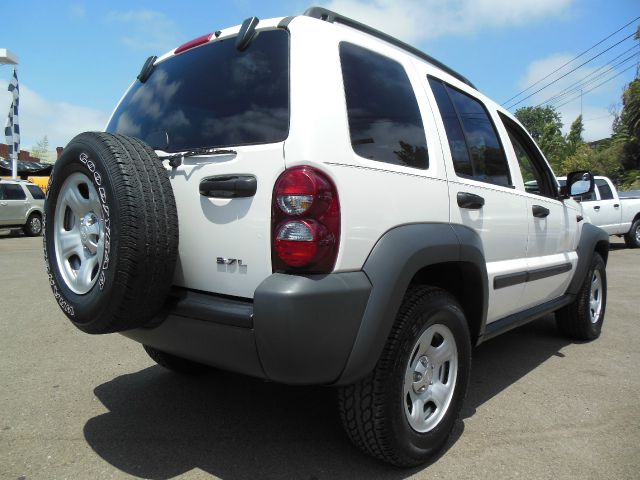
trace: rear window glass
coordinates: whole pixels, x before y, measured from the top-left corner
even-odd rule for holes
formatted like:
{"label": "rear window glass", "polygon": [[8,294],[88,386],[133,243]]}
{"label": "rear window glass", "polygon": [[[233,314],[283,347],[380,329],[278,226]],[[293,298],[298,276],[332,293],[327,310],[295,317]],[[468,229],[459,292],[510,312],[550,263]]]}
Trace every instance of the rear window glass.
{"label": "rear window glass", "polygon": [[422,169],[427,169],[429,165],[428,153],[424,128],[417,101],[408,77],[401,64],[389,58],[349,43],[340,43],[340,53],[351,142],[355,153],[367,159]]}
{"label": "rear window glass", "polygon": [[144,84],[137,80],[118,107],[107,127],[108,132],[126,134],[146,140],[152,135],[167,133],[169,140],[167,151],[174,152],[200,147],[214,147],[282,142],[288,135],[289,119],[289,33],[282,29],[261,32],[243,53],[235,48],[235,38],[212,42],[177,55],[158,64],[152,74]]}
{"label": "rear window glass", "polygon": [[600,194],[600,198],[603,200],[613,199],[613,194],[611,189],[605,180],[601,179],[596,179],[595,182]]}
{"label": "rear window glass", "polygon": [[26,185],[27,188],[31,194],[33,198],[38,200],[41,199],[45,199],[45,195],[43,191],[41,190],[39,186],[35,185]]}

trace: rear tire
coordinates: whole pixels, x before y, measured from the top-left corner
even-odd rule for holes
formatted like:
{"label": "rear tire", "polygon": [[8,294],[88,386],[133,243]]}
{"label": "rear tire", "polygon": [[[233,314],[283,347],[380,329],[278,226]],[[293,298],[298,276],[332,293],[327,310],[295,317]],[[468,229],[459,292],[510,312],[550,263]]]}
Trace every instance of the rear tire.
{"label": "rear tire", "polygon": [[559,329],[562,334],[572,339],[586,341],[594,340],[600,336],[605,314],[607,294],[606,266],[600,254],[594,251],[589,270],[574,302],[556,312],[556,321]]}
{"label": "rear tire", "polygon": [[167,369],[178,373],[187,374],[197,374],[209,370],[207,366],[154,348],[144,344],[143,346],[148,355],[159,365]]}
{"label": "rear tire", "polygon": [[40,214],[36,213],[32,213],[28,218],[23,228],[23,231],[26,236],[34,237],[32,236],[38,236],[42,234],[42,218]]}
{"label": "rear tire", "polygon": [[152,149],[137,138],[105,133],[88,132],[76,136],[67,146],[55,165],[47,192],[44,221],[44,252],[49,280],[56,301],[73,324],[83,331],[94,334],[115,332],[141,327],[148,323],[162,307],[173,278],[178,248],[178,222],[175,202],[167,171]]}
{"label": "rear tire", "polygon": [[640,248],[640,219],[636,219],[633,223],[629,231],[624,236],[625,242],[628,248]]}
{"label": "rear tire", "polygon": [[362,380],[339,390],[339,405],[342,423],[352,442],[366,453],[393,465],[406,467],[420,465],[435,456],[443,447],[453,429],[465,397],[470,373],[471,349],[469,329],[463,311],[455,298],[444,290],[426,286],[411,287],[406,295],[384,349],[373,372]]}

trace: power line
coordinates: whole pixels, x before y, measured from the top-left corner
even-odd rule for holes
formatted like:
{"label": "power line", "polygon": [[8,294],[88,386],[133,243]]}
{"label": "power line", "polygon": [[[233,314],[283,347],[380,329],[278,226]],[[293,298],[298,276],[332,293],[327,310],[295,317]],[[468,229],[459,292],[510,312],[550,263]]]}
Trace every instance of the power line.
{"label": "power line", "polygon": [[[535,106],[538,107],[547,104],[551,104],[556,103],[572,93],[585,87],[604,77],[604,76],[618,67],[634,59],[636,55],[635,53],[613,65],[606,64],[593,71],[578,81],[570,85],[563,90],[543,101]],[[622,54],[615,57],[612,61],[620,57],[634,48],[635,48],[639,45],[635,45],[630,49],[629,49]],[[600,73],[594,77],[588,80],[587,79],[608,66],[608,69]]]}
{"label": "power line", "polygon": [[566,73],[537,90],[515,103],[506,108],[510,109],[523,102],[534,95],[547,88],[551,85],[564,78],[578,69],[597,58],[608,51],[635,35],[635,32],[634,32],[606,49],[595,55],[581,64]]}
{"label": "power line", "polygon": [[622,27],[584,51],[544,77],[538,80],[517,94],[502,103],[503,106],[535,86],[574,61],[601,44],[633,23],[639,19],[640,19],[640,16],[635,18],[631,21]]}
{"label": "power line", "polygon": [[621,71],[615,75],[595,86],[587,90],[567,101],[554,107],[558,109],[567,104],[596,89],[606,83],[614,79],[634,67],[636,66],[632,65]]}

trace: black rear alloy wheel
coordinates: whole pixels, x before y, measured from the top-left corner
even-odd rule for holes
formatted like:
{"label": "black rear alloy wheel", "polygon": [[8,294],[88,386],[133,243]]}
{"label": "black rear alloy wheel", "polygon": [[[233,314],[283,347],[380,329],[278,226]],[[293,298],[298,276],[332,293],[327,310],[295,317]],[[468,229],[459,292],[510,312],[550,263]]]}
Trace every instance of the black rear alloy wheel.
{"label": "black rear alloy wheel", "polygon": [[379,361],[371,374],[355,384],[339,388],[339,406],[343,425],[352,442],[366,453],[391,464],[408,467],[419,465],[431,459],[441,450],[452,431],[465,397],[470,373],[471,349],[469,329],[463,312],[455,297],[443,290],[428,286],[416,286],[408,290]]}
{"label": "black rear alloy wheel", "polygon": [[178,242],[178,226],[175,202],[167,171],[150,146],[136,138],[97,132],[88,132],[76,136],[67,146],[55,165],[47,193],[44,221],[44,251],[49,279],[56,301],[74,325],[85,332],[95,334],[121,331],[144,326],[159,312],[171,285],[176,262]]}

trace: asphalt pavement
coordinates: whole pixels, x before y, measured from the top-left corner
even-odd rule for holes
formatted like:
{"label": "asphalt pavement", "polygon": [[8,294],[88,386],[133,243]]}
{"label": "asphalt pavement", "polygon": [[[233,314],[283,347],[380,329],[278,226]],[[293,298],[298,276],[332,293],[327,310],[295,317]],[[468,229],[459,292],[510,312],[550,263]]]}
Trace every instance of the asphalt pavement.
{"label": "asphalt pavement", "polygon": [[572,343],[557,335],[553,315],[513,331],[475,348],[471,381],[463,413],[443,454],[432,464],[412,470],[397,470],[364,455],[351,445],[340,427],[334,389],[284,386],[215,370],[200,377],[183,377],[156,366],[139,345],[119,335],[89,336],[72,327],[54,301],[44,271],[41,239],[0,234],[0,479],[204,478],[245,479],[507,479],[640,479],[640,250],[627,250],[621,242],[614,239],[608,264],[609,298],[602,337],[591,343]]}

